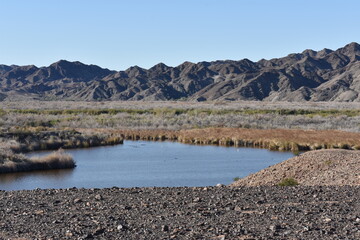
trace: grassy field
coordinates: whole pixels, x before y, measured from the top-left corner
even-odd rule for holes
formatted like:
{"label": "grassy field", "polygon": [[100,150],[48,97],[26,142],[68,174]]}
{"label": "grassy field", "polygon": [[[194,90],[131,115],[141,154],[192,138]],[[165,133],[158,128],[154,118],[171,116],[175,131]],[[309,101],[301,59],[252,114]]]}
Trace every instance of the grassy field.
{"label": "grassy field", "polygon": [[74,128],[102,128],[125,129],[156,129],[177,130],[216,127],[259,129],[298,129],[321,130],[339,130],[353,132],[360,132],[360,103],[292,103],[234,102],[193,103],[185,102],[58,102],[35,102],[2,102],[0,109],[0,126],[5,128],[18,127],[40,127],[63,128],[67,127]]}

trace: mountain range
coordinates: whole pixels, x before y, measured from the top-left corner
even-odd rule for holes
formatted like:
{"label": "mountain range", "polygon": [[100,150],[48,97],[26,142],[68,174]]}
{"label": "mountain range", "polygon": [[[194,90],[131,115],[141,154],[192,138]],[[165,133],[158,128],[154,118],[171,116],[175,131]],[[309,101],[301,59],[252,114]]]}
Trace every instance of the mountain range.
{"label": "mountain range", "polygon": [[301,53],[290,54],[285,57],[253,62],[247,59],[236,61],[230,60],[194,63],[190,62],[185,62],[176,67],[172,67],[160,63],[148,69],[135,66],[123,71],[113,71],[94,65],[87,65],[80,62],[72,62],[61,60],[46,67],[8,65],[0,65],[0,100],[29,99],[54,100],[176,100],[204,101],[209,100],[243,100],[276,101],[360,101],[360,45],[354,42],[336,50],[324,49],[320,51],[306,50]]}

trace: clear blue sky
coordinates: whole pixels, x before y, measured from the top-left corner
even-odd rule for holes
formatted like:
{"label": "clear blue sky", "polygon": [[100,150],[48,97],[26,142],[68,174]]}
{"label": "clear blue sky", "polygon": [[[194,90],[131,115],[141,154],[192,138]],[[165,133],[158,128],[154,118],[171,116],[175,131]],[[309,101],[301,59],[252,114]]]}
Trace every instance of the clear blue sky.
{"label": "clear blue sky", "polygon": [[327,48],[336,49],[350,42],[360,42],[360,0],[354,0],[96,0],[0,0],[0,64],[8,64],[46,66],[61,59],[83,62],[87,64],[94,64],[114,70],[123,70],[133,65],[148,68],[160,62],[174,67],[185,61],[193,62],[232,59],[237,60],[245,58],[255,61],[265,58],[281,57],[294,52],[299,52],[309,48],[316,50]]}

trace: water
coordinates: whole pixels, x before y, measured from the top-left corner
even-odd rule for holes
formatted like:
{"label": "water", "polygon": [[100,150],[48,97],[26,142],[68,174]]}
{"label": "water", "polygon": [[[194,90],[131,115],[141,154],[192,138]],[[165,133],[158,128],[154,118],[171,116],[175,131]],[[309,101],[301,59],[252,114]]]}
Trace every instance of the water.
{"label": "water", "polygon": [[[143,187],[160,186],[164,187],[179,186],[209,186],[219,184],[230,184],[234,177],[243,177],[294,156],[289,152],[276,152],[263,149],[189,145],[173,142],[125,141],[123,145],[67,150],[65,151],[73,156],[77,164],[76,169],[43,171],[0,175],[0,190],[14,190],[44,188],[61,188],[82,187],[86,188],[121,187]],[[28,154],[31,156],[48,154],[48,151]]]}

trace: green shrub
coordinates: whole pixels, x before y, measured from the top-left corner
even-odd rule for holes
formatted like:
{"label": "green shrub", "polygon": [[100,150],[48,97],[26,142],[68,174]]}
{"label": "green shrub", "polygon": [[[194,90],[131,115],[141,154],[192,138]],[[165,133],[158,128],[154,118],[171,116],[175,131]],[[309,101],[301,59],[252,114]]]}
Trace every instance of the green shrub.
{"label": "green shrub", "polygon": [[291,178],[286,178],[279,182],[278,185],[279,186],[295,186],[300,184],[295,180],[296,179],[289,177]]}

